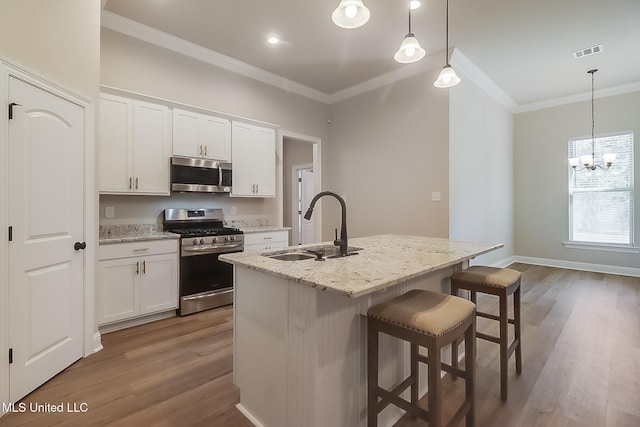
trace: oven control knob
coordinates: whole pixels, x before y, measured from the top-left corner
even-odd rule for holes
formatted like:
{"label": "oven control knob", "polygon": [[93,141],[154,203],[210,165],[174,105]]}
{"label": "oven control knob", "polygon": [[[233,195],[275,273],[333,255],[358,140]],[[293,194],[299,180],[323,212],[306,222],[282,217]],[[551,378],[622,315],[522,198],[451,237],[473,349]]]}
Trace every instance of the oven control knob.
{"label": "oven control knob", "polygon": [[197,239],[193,239],[193,244],[196,245],[198,244],[198,240]]}
{"label": "oven control knob", "polygon": [[200,240],[200,244],[204,244],[204,239],[201,238]]}

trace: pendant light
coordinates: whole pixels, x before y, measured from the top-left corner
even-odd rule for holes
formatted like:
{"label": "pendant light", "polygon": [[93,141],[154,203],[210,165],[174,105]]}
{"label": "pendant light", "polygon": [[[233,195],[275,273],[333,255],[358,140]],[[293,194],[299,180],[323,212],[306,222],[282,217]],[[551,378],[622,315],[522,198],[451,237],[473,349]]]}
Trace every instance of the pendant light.
{"label": "pendant light", "polygon": [[446,88],[454,86],[458,84],[461,80],[457,75],[454,70],[449,63],[448,40],[448,19],[449,13],[448,0],[446,2],[446,37],[445,60],[445,65],[441,71],[437,79],[434,83],[434,86],[440,88]]}
{"label": "pendant light", "polygon": [[426,52],[420,45],[414,34],[411,31],[411,5],[409,8],[409,32],[405,37],[394,57],[395,60],[400,63],[411,63],[419,61],[425,56]]}
{"label": "pendant light", "polygon": [[348,29],[358,28],[366,23],[370,17],[370,10],[364,5],[362,0],[341,0],[338,6],[332,14],[332,20],[337,26]]}
{"label": "pendant light", "polygon": [[[595,128],[594,101],[594,75],[599,69],[593,69],[586,72],[591,75],[592,84],[591,93],[591,115],[592,119],[591,136],[592,147],[591,154],[578,157],[570,158],[569,163],[572,168],[577,171],[587,170],[588,171],[593,171],[597,168],[608,170],[612,165],[616,157],[616,153],[608,153],[603,155],[603,159],[606,167],[600,165],[595,163],[595,136],[594,132]],[[576,167],[581,164],[585,167],[578,169]]]}

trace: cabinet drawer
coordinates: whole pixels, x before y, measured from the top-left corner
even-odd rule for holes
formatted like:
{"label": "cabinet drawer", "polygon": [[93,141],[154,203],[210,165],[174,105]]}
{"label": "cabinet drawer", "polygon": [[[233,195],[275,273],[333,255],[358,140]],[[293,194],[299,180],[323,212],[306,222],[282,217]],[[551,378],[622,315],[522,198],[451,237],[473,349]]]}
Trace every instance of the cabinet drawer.
{"label": "cabinet drawer", "polygon": [[279,231],[266,232],[252,233],[245,233],[244,238],[245,246],[249,245],[280,242],[284,242],[287,243],[285,246],[289,245],[288,244],[288,230],[283,230]]}
{"label": "cabinet drawer", "polygon": [[99,260],[122,258],[136,256],[143,256],[155,254],[174,253],[178,253],[178,239],[170,239],[164,240],[145,241],[121,243],[104,244],[99,246]]}

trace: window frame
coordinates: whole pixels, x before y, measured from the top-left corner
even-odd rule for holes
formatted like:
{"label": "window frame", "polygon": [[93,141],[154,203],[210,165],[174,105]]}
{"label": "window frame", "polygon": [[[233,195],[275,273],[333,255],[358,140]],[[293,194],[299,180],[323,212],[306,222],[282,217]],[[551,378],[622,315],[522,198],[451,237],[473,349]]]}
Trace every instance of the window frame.
{"label": "window frame", "polygon": [[[572,185],[572,179],[576,173],[593,173],[598,171],[575,171],[569,165],[567,182],[568,184],[568,240],[563,243],[564,247],[575,249],[585,249],[609,251],[627,253],[640,253],[640,248],[635,246],[634,219],[635,221],[635,178],[634,174],[635,164],[634,156],[635,146],[635,136],[633,131],[621,131],[611,133],[595,135],[595,143],[598,144],[598,140],[613,137],[630,135],[631,139],[631,154],[630,187],[620,188],[611,187],[606,189],[579,191],[580,192],[600,193],[625,192],[630,193],[631,199],[629,225],[629,243],[616,243],[576,240],[573,240],[574,200],[574,193]],[[567,143],[567,152],[569,152],[573,144],[579,141],[591,140],[591,137],[575,137],[569,139]]]}

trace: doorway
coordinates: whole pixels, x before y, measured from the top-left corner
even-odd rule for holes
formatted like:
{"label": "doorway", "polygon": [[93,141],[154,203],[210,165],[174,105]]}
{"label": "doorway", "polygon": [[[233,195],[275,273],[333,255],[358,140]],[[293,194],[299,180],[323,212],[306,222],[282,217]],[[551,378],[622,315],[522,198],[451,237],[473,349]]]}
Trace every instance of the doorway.
{"label": "doorway", "polygon": [[292,183],[291,187],[292,191],[291,204],[292,209],[291,234],[291,245],[298,245],[314,243],[315,239],[315,216],[308,220],[304,219],[304,215],[311,201],[315,194],[313,177],[314,173],[312,164],[293,165],[292,169]]}

